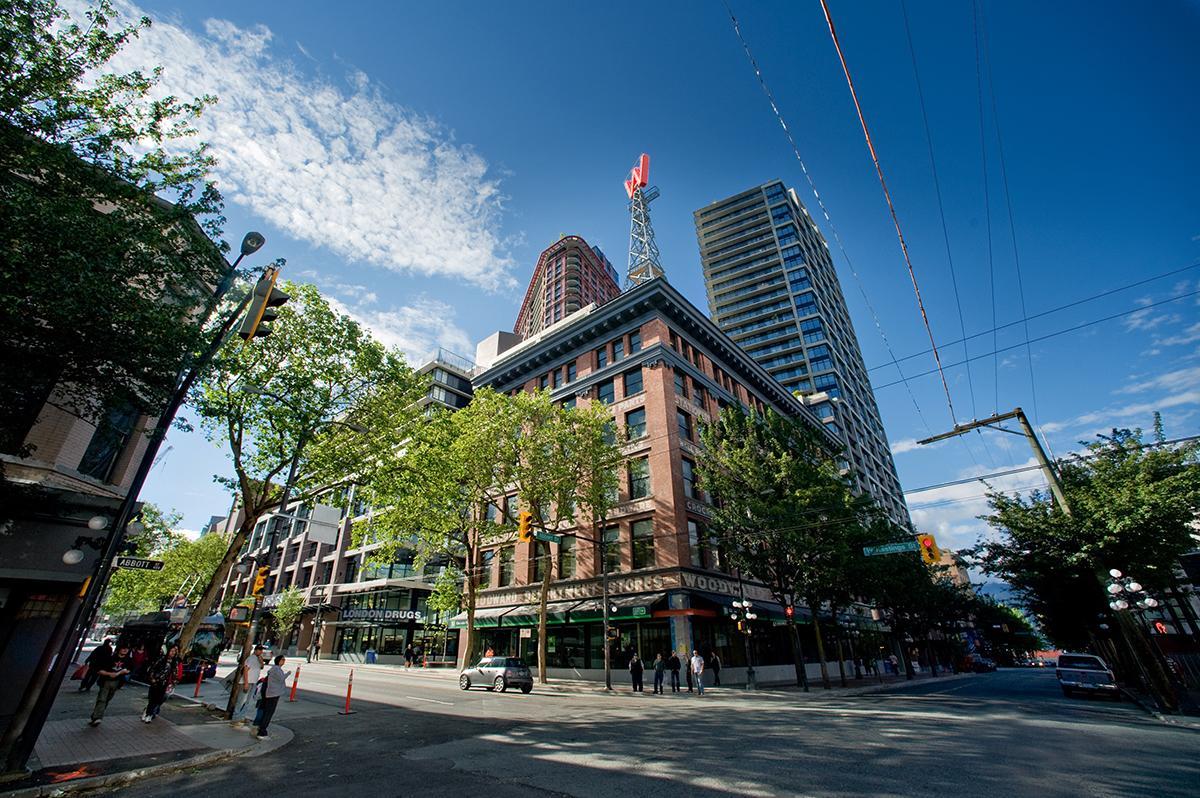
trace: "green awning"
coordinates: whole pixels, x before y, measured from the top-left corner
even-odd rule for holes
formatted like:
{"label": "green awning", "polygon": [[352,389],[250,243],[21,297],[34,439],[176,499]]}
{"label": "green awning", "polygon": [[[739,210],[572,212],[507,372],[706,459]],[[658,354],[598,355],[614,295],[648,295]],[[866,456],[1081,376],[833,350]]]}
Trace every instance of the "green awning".
{"label": "green awning", "polygon": [[[653,605],[666,599],[666,593],[653,593],[610,597],[609,601],[610,607],[609,620],[633,620],[651,617]],[[603,621],[603,599],[596,598],[582,601],[570,611],[571,621]]]}

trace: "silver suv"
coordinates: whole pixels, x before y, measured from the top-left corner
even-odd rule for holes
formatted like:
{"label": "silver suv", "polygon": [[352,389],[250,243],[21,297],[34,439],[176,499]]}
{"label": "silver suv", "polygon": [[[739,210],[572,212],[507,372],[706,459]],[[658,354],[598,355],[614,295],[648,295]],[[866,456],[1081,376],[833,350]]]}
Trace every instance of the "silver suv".
{"label": "silver suv", "polygon": [[460,673],[459,684],[460,689],[467,690],[474,686],[483,686],[487,689],[503,692],[510,687],[519,687],[523,694],[531,693],[533,686],[532,674],[526,664],[520,658],[504,657],[485,657],[473,668],[469,668]]}

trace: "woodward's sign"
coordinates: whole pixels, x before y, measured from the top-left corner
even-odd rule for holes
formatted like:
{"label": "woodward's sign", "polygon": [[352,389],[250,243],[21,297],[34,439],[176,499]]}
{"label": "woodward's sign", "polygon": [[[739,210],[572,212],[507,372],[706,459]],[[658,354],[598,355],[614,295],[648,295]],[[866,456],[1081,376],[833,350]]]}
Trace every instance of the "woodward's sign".
{"label": "woodward's sign", "polygon": [[361,620],[381,622],[393,622],[414,620],[419,622],[423,620],[423,616],[420,611],[407,609],[390,609],[357,608],[353,609],[342,609],[340,620]]}
{"label": "woodward's sign", "polygon": [[[609,579],[609,596],[683,589],[689,589],[732,596],[742,596],[736,580],[683,571],[670,572],[614,578]],[[597,579],[579,583],[551,587],[548,596],[548,602],[579,600],[602,596],[601,580]],[[539,603],[539,587],[529,589],[481,594],[477,600],[477,606],[484,607]],[[769,591],[759,586],[744,584],[744,595],[749,599],[773,601]]]}

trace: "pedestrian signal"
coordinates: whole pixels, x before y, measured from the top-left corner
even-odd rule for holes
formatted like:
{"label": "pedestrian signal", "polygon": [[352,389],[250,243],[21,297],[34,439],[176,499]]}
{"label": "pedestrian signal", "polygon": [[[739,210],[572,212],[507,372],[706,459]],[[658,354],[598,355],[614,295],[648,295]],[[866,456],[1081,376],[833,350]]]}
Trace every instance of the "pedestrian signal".
{"label": "pedestrian signal", "polygon": [[260,596],[265,588],[266,582],[270,568],[265,566],[257,569],[256,575],[253,584],[251,594],[254,596]]}
{"label": "pedestrian signal", "polygon": [[519,512],[518,537],[521,542],[528,542],[532,541],[534,536],[531,524],[533,516],[531,512],[525,511]]}
{"label": "pedestrian signal", "polygon": [[920,534],[917,538],[920,547],[920,551],[923,562],[928,565],[937,565],[941,559],[941,553],[932,534]]}
{"label": "pedestrian signal", "polygon": [[785,607],[785,614],[788,619],[794,618],[794,607],[790,605]]}

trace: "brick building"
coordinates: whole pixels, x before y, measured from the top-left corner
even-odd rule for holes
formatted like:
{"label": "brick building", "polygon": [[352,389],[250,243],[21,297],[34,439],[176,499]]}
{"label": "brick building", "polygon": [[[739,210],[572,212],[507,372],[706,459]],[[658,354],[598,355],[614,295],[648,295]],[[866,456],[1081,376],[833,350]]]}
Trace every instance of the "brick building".
{"label": "brick building", "polygon": [[[661,277],[638,286],[603,305],[587,307],[525,340],[496,353],[494,335],[473,381],[476,389],[486,385],[500,391],[547,389],[563,405],[602,401],[629,433],[618,504],[603,535],[610,587],[611,622],[620,632],[615,668],[625,667],[621,656],[633,647],[648,661],[661,651],[718,653],[734,681],[745,663],[743,639],[729,615],[732,602],[744,596],[754,602],[759,616],[753,636],[754,664],[762,679],[785,679],[795,671],[783,611],[763,585],[740,581],[725,562],[724,545],[707,531],[708,503],[693,481],[698,450],[698,425],[729,405],[772,411],[805,421],[828,438],[832,448],[840,445],[818,417]],[[603,665],[600,545],[581,539],[595,534],[589,528],[577,536],[566,530],[561,544],[550,544],[557,568],[549,599],[548,662],[551,674],[600,677]],[[485,587],[479,592],[475,620],[485,647],[536,662],[540,566],[533,544],[511,542],[484,550]],[[465,627],[464,614],[450,622]]]}

